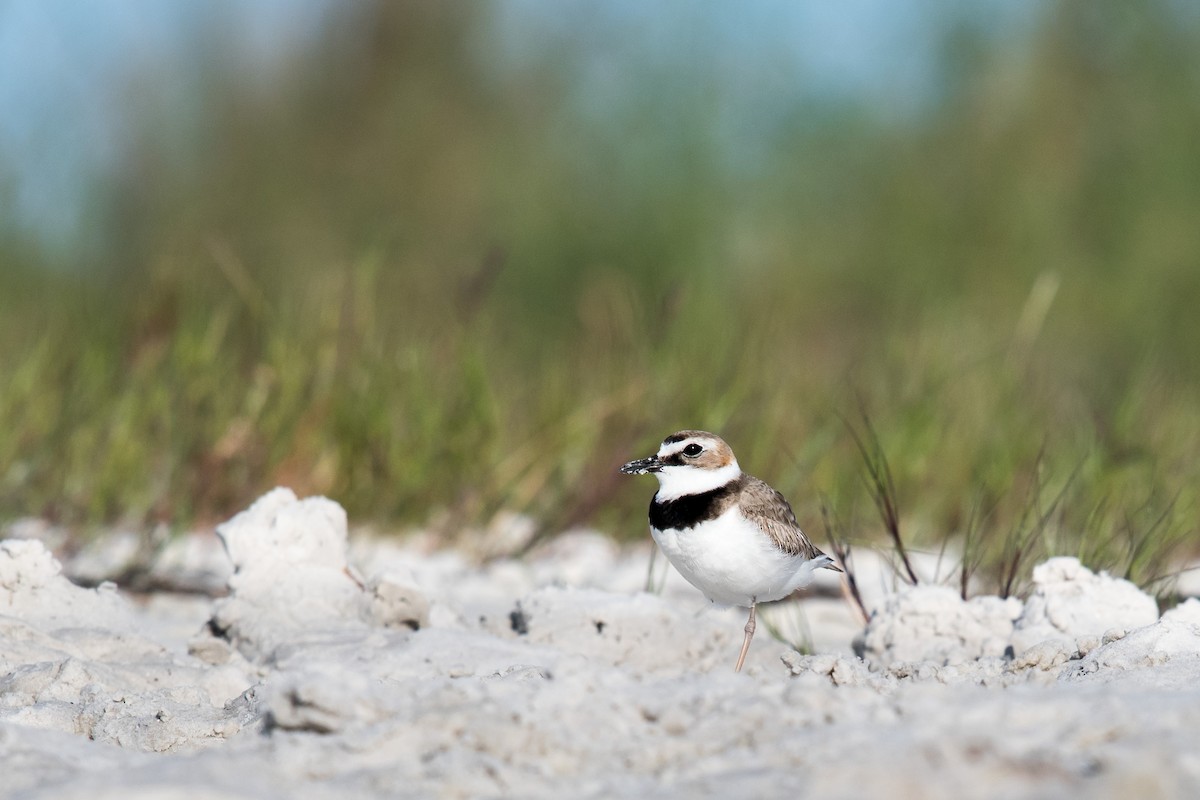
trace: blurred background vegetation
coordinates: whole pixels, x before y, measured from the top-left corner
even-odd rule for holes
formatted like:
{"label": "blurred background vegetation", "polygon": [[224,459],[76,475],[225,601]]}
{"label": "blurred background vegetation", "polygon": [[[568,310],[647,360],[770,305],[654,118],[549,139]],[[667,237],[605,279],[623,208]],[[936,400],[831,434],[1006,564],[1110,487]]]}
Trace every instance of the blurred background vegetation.
{"label": "blurred background vegetation", "polygon": [[267,65],[231,48],[238,18],[208,13],[167,60],[142,62],[106,100],[121,120],[112,167],[83,174],[74,224],[38,227],[16,213],[24,177],[11,149],[0,158],[0,310],[0,520],[34,514],[84,531],[101,524],[195,526],[221,520],[276,483],[338,499],[355,520],[394,529],[431,525],[449,537],[510,510],[530,514],[545,535],[588,524],[622,538],[643,537],[651,481],[622,478],[615,469],[681,427],[713,429],[728,438],[745,468],[781,487],[820,542],[822,495],[852,541],[882,537],[855,437],[877,440],[890,468],[906,538],[919,550],[965,540],[968,562],[992,576],[1043,552],[1069,553],[1149,583],[1196,549],[1200,422],[1200,17],[1184,3],[1059,0],[1023,4],[1016,24],[994,25],[994,3],[907,2],[896,7],[922,39],[877,56],[876,73],[903,70],[887,58],[925,56],[929,73],[901,90],[852,91],[796,67],[796,52],[824,35],[818,28],[795,42],[760,9],[757,29],[721,5],[667,4],[646,20],[635,3],[614,14],[571,3],[552,21],[536,3],[364,2],[328,6],[312,29]]}

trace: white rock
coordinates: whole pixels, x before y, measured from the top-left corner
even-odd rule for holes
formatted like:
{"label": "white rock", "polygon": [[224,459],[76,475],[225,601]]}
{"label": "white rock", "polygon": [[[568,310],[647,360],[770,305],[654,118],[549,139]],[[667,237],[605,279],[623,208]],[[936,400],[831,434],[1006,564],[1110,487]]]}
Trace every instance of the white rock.
{"label": "white rock", "polygon": [[1178,595],[1184,597],[1200,597],[1200,563],[1191,562],[1182,565],[1175,571],[1177,575],[1173,588]]}
{"label": "white rock", "polygon": [[23,517],[12,521],[0,528],[0,539],[29,539],[38,540],[44,543],[49,550],[54,551],[65,546],[72,538],[71,532],[67,528],[56,525],[46,520],[34,517]]}
{"label": "white rock", "polygon": [[1183,622],[1195,625],[1200,625],[1200,598],[1190,597],[1185,601],[1170,609],[1162,615],[1161,620],[1165,622]]}
{"label": "white rock", "polygon": [[237,574],[256,573],[281,574],[294,567],[317,566],[337,571],[346,568],[347,521],[345,511],[336,503],[326,498],[316,497],[299,500],[290,489],[276,488],[255,501],[249,508],[216,528]]}
{"label": "white rock", "polygon": [[[520,626],[529,641],[614,665],[635,664],[641,670],[711,670],[722,664],[733,666],[742,643],[745,611],[702,606],[697,610],[683,609],[656,596],[644,593],[625,595],[598,590],[545,587],[521,598],[514,613],[520,615]],[[746,669],[752,672],[762,669],[780,673],[780,657],[792,649],[774,640],[760,625],[748,655]]]}
{"label": "white rock", "polygon": [[370,594],[370,614],[375,623],[384,627],[406,627],[416,630],[426,626],[429,621],[429,603],[422,591],[417,585],[411,573],[395,569],[373,577],[367,587]]}
{"label": "white rock", "polygon": [[898,662],[929,661],[939,665],[963,663],[988,656],[1002,657],[1009,643],[1015,619],[1021,615],[1021,602],[1015,598],[979,597],[964,602],[956,591],[945,586],[918,585],[907,588],[888,598],[883,606],[872,614],[863,637],[863,657],[876,668]]}
{"label": "white rock", "polygon": [[1057,557],[1038,565],[1033,570],[1034,591],[1025,604],[1024,612],[1017,621],[1012,639],[1014,650],[1017,654],[1045,640],[1054,639],[1072,643],[1081,637],[1090,635],[1099,636],[1114,628],[1132,629],[1153,623],[1159,618],[1156,601],[1130,582],[1104,573],[1094,574],[1073,557]]}
{"label": "white rock", "polygon": [[[851,549],[850,559],[860,595],[869,614],[884,606],[890,597],[910,588],[905,569],[891,547],[879,548],[861,546]],[[960,547],[952,542],[942,553],[908,552],[909,562],[922,585],[945,585],[950,578],[956,578],[961,560]],[[829,570],[818,570],[813,586],[820,586],[827,591],[840,593],[842,576]]]}
{"label": "white rock", "polygon": [[93,591],[73,585],[61,573],[61,567],[39,541],[8,540],[0,543],[0,699],[0,720],[73,733],[139,750],[195,750],[236,733],[248,719],[240,711],[228,705],[251,684],[246,674],[232,665],[216,669],[144,637],[137,610],[120,597],[111,583]]}
{"label": "white rock", "polygon": [[130,624],[130,609],[125,600],[118,595],[113,584],[103,584],[95,589],[86,589],[74,585],[63,576],[60,564],[40,540],[5,540],[0,542],[0,615],[14,615],[25,621],[57,626],[92,626],[109,629],[127,629]]}
{"label": "white rock", "polygon": [[[240,561],[234,588],[241,605],[236,622],[273,643],[268,656],[250,666],[227,641],[209,636],[193,645],[203,660],[183,654],[177,623],[193,613],[159,603],[125,603],[105,621],[88,609],[108,596],[66,584],[53,561],[35,549],[0,551],[0,636],[0,796],[42,800],[138,800],[142,798],[529,797],[923,797],[1200,797],[1195,734],[1200,718],[1200,603],[1184,603],[1150,626],[1109,625],[1071,640],[1049,640],[1010,661],[996,657],[1009,640],[1022,604],[988,597],[963,603],[952,590],[929,586],[903,591],[880,605],[867,638],[890,665],[880,668],[835,652],[803,657],[771,639],[763,617],[745,672],[732,673],[746,613],[715,608],[668,582],[663,596],[643,594],[648,548],[615,548],[581,535],[537,550],[527,559],[481,563],[459,554],[423,552],[399,542],[359,551],[367,590],[345,572],[344,534],[330,505],[275,492],[226,533]],[[316,625],[277,604],[295,602],[304,587]],[[296,578],[300,583],[274,595],[266,583]],[[428,624],[421,623],[420,599],[430,600]],[[811,625],[825,626],[825,616],[805,611]],[[512,629],[518,597],[522,635]]]}
{"label": "white rock", "polygon": [[232,573],[232,565],[220,539],[211,531],[195,531],[174,536],[168,539],[158,551],[149,567],[150,574],[161,585],[201,591],[210,595],[225,588]]}
{"label": "white rock", "polygon": [[1165,688],[1192,688],[1200,684],[1200,623],[1194,619],[1195,609],[1188,609],[1181,613],[1164,615],[1161,621],[1134,630],[1124,637],[1098,647],[1077,663],[1066,667],[1060,679],[1068,681],[1115,681],[1132,682],[1129,673],[1133,673],[1137,683]]}
{"label": "white rock", "polygon": [[148,550],[144,537],[130,530],[117,530],[90,539],[67,561],[65,570],[70,578],[84,584],[95,584],[108,580],[114,580],[138,566]]}
{"label": "white rock", "polygon": [[[288,489],[275,489],[217,529],[235,569],[229,580],[231,595],[215,603],[212,627],[250,659],[268,660],[277,647],[291,640],[323,636],[330,630],[362,629],[372,625],[406,624],[419,627],[428,618],[428,604],[411,578],[395,572],[373,579],[368,589],[347,565],[347,517],[340,505],[321,496],[300,500]],[[197,643],[197,651],[210,651]]]}

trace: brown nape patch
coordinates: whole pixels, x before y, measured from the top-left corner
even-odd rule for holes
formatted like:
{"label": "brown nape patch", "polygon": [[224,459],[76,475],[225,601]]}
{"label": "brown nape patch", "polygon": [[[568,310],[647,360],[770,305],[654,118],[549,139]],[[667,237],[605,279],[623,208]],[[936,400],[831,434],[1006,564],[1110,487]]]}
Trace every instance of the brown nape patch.
{"label": "brown nape patch", "polygon": [[711,440],[707,442],[699,442],[706,448],[699,456],[689,460],[695,465],[705,469],[717,469],[729,465],[733,460],[733,453],[726,443],[720,440]]}

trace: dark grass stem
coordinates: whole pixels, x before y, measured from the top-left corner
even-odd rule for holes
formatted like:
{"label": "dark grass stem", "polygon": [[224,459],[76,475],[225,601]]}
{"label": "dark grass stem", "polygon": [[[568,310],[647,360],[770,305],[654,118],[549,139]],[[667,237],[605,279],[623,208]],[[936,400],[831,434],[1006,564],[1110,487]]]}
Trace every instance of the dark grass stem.
{"label": "dark grass stem", "polygon": [[[1124,574],[1125,579],[1130,579],[1136,569],[1141,563],[1148,552],[1152,550],[1157,533],[1166,530],[1169,521],[1173,519],[1179,497],[1178,492],[1165,505],[1163,509],[1145,529],[1140,535],[1136,533],[1136,526],[1129,514],[1124,515],[1126,527],[1130,534],[1128,558],[1128,564]],[[1148,500],[1143,507],[1150,505]],[[1166,535],[1162,538],[1171,538]]]}
{"label": "dark grass stem", "polygon": [[[1045,488],[1042,476],[1045,454],[1044,446],[1035,459],[1027,503],[1006,545],[1007,553],[1000,566],[1000,596],[1006,598],[1013,595],[1017,579],[1035,544],[1044,540],[1051,519],[1061,508],[1068,492],[1072,487],[1084,463],[1082,458],[1072,470],[1063,486],[1044,510],[1040,508],[1042,494]],[[1027,521],[1033,516],[1033,522],[1027,526]]]}
{"label": "dark grass stem", "polygon": [[845,591],[859,613],[864,623],[869,619],[869,614],[860,592],[851,554],[851,544],[844,538],[842,525],[831,510],[831,505],[823,493],[820,497],[820,512],[828,541],[835,557],[843,569],[845,578],[844,583]]}
{"label": "dark grass stem", "polygon": [[890,466],[874,426],[864,406],[860,405],[860,415],[866,437],[865,441],[851,422],[842,416],[842,421],[853,438],[866,469],[864,480],[902,565],[908,581],[915,586],[919,579],[908,557],[901,533],[897,494]]}
{"label": "dark grass stem", "polygon": [[985,508],[985,490],[977,493],[972,504],[964,534],[963,553],[960,571],[960,596],[964,601],[968,599],[970,581],[983,562],[986,550],[980,534],[986,521],[990,518],[1000,502],[996,498]]}

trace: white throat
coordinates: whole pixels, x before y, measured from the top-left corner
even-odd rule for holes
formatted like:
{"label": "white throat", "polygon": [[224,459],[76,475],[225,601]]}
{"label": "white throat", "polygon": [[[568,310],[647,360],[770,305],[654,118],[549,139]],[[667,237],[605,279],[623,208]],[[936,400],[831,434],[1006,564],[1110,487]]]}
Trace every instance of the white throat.
{"label": "white throat", "polygon": [[736,458],[728,465],[715,469],[707,469],[691,466],[667,466],[655,474],[660,483],[660,487],[654,498],[660,502],[667,502],[683,496],[704,493],[718,488],[738,478],[742,474]]}

